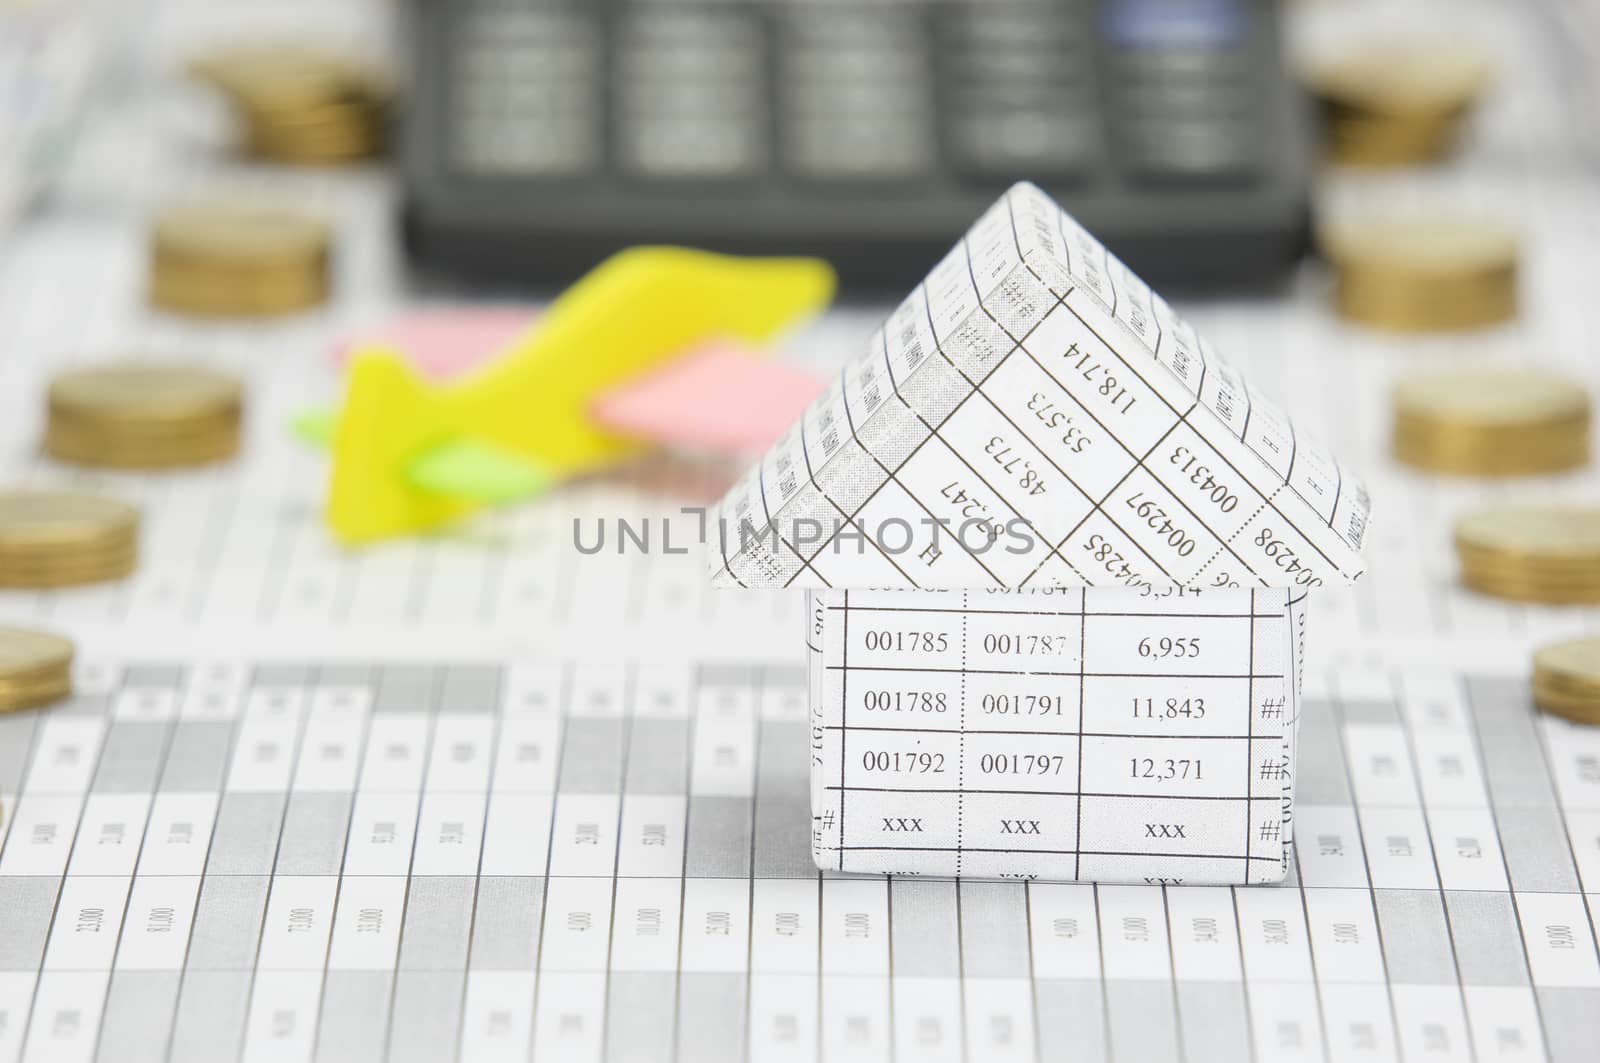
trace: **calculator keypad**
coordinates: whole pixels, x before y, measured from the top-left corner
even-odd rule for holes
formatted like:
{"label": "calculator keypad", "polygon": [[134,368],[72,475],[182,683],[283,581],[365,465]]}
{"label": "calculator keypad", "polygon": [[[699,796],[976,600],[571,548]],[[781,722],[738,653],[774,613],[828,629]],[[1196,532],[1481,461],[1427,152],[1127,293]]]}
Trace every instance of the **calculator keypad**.
{"label": "calculator keypad", "polygon": [[614,106],[614,145],[620,167],[630,175],[643,178],[711,180],[754,176],[764,170],[769,157],[765,42],[761,26],[749,13],[736,11],[654,10],[648,7],[620,19],[615,37],[612,82]]}
{"label": "calculator keypad", "polygon": [[949,10],[943,20],[943,82],[947,97],[945,134],[951,163],[961,171],[984,175],[1034,174],[1042,178],[1071,176],[1090,166],[1101,143],[1093,52],[1086,37],[1087,21],[1079,4],[1041,3],[992,6],[969,2]]}
{"label": "calculator keypad", "polygon": [[779,21],[780,55],[776,93],[786,169],[800,177],[809,179],[878,180],[910,179],[933,171],[937,160],[933,102],[934,76],[924,20],[908,12],[844,11],[822,17],[794,12]]}
{"label": "calculator keypad", "polygon": [[601,27],[581,11],[472,3],[456,26],[457,38],[453,52],[454,76],[448,84],[455,97],[448,118],[448,133],[456,163],[465,171],[493,177],[572,177],[594,172],[603,163],[601,78],[602,50]]}
{"label": "calculator keypad", "polygon": [[454,164],[467,173],[536,178],[572,177],[613,169],[628,179],[666,182],[769,178],[799,182],[916,183],[947,173],[978,180],[1027,174],[1041,179],[1071,179],[1107,161],[1133,179],[1237,179],[1258,167],[1258,116],[1230,0],[863,0],[700,0],[564,3],[554,0],[469,0],[458,34],[452,120]]}
{"label": "calculator keypad", "polygon": [[[1306,245],[1311,150],[1305,121],[1282,62],[1275,0],[400,0],[409,17],[412,91],[401,113],[406,237],[418,257],[565,278],[631,241],[682,242],[738,253],[808,253],[829,257],[849,284],[910,279],[1009,182],[1038,181],[1140,271],[1163,281],[1174,273],[1224,287],[1232,276],[1275,277]],[[1227,265],[1217,268],[1219,245],[1228,245]]]}

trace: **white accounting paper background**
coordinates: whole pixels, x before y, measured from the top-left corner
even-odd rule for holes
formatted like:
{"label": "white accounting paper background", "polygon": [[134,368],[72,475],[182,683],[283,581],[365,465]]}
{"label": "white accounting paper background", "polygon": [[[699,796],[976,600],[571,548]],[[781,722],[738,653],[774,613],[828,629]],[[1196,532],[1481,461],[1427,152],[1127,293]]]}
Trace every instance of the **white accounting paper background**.
{"label": "white accounting paper background", "polygon": [[[1449,521],[1469,504],[1525,496],[1596,497],[1596,471],[1525,485],[1454,483],[1406,473],[1386,459],[1387,386],[1397,372],[1480,360],[1558,364],[1597,384],[1591,290],[1600,194],[1592,168],[1594,16],[1585,2],[1381,4],[1377,14],[1476,35],[1500,57],[1501,84],[1452,165],[1412,173],[1327,176],[1318,200],[1333,213],[1381,202],[1478,208],[1516,221],[1524,236],[1523,314],[1509,326],[1459,337],[1398,340],[1341,324],[1326,311],[1326,273],[1307,264],[1283,298],[1176,305],[1202,336],[1367,481],[1378,514],[1360,583],[1313,593],[1306,651],[1292,865],[1282,887],[1063,886],[817,873],[811,861],[802,593],[712,591],[697,556],[575,553],[572,520],[674,513],[679,501],[620,484],[587,484],[448,536],[340,554],[318,524],[322,460],[286,439],[285,417],[336,392],[325,356],[333,339],[400,306],[451,295],[401,282],[388,177],[377,171],[284,171],[240,166],[215,151],[219,116],[204,93],[169,77],[178,56],[254,27],[380,41],[386,4],[158,2],[129,8],[125,46],[66,180],[46,208],[0,241],[0,470],[6,483],[71,483],[121,492],[145,506],[146,557],[127,584],[61,594],[0,593],[0,618],[70,630],[82,649],[78,699],[54,711],[0,718],[0,1060],[561,1059],[1591,1060],[1600,1037],[1600,971],[1592,919],[1600,872],[1600,737],[1529,711],[1527,656],[1540,641],[1600,628],[1600,612],[1502,604],[1460,590],[1448,546]],[[337,297],[325,310],[261,328],[191,322],[144,308],[144,216],[156,202],[220,183],[284,195],[333,217],[340,242]],[[103,475],[55,466],[37,457],[44,380],[61,368],[136,351],[192,357],[239,371],[250,383],[249,451],[238,463],[174,477]],[[891,307],[835,312],[789,344],[795,356],[832,370],[856,354]],[[1328,2],[1293,5],[1306,41],[1326,40]],[[716,498],[702,469],[686,479]]]}

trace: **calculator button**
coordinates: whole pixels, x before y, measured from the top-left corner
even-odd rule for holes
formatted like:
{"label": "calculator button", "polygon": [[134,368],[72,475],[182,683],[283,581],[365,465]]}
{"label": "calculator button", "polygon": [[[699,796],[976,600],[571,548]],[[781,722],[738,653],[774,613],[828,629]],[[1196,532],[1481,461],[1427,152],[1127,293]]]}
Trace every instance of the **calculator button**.
{"label": "calculator button", "polygon": [[1163,79],[1182,82],[1203,81],[1222,82],[1249,77],[1250,70],[1245,53],[1231,50],[1191,49],[1134,50],[1114,52],[1111,65],[1116,79]]}
{"label": "calculator button", "polygon": [[803,178],[875,181],[912,179],[932,172],[936,163],[934,84],[924,20],[894,12],[861,12],[829,8],[825,17],[792,15],[781,22],[778,107],[781,129],[780,154],[787,170]]}
{"label": "calculator button", "polygon": [[762,31],[757,23],[740,11],[641,11],[622,20],[615,47],[613,73],[615,149],[620,167],[634,177],[712,180],[749,177],[763,171],[768,156],[766,80]]}
{"label": "calculator button", "polygon": [[1116,95],[1118,110],[1127,115],[1152,119],[1189,120],[1199,118],[1243,118],[1257,112],[1258,100],[1248,93],[1212,87],[1186,88],[1156,84],[1158,85],[1123,86]]}
{"label": "calculator button", "polygon": [[458,25],[452,60],[454,67],[448,110],[452,160],[462,171],[480,176],[563,177],[592,173],[600,165],[604,149],[598,132],[602,111],[599,77],[601,66],[600,30],[591,17],[577,11],[521,9],[478,4]]}
{"label": "calculator button", "polygon": [[1093,56],[1086,44],[1082,18],[1072,4],[969,2],[947,7],[939,23],[945,151],[951,165],[960,172],[987,177],[1002,176],[1062,179],[1091,166],[1100,141],[1094,116]]}
{"label": "calculator button", "polygon": [[1113,45],[1132,50],[1229,49],[1241,45],[1251,32],[1251,14],[1245,0],[1102,0],[1099,21],[1102,35]]}
{"label": "calculator button", "polygon": [[1075,117],[1037,110],[982,114],[961,114],[951,120],[949,127],[950,150],[956,164],[974,174],[1022,176],[1026,174],[1059,177],[1084,171],[1092,160],[1101,141],[1095,123],[1088,115]]}
{"label": "calculator button", "polygon": [[620,124],[617,152],[625,169],[637,176],[660,178],[741,178],[756,175],[764,167],[766,143],[753,124],[734,120],[685,117],[673,119],[628,117]]}
{"label": "calculator button", "polygon": [[934,155],[932,137],[920,126],[909,126],[890,119],[869,118],[801,119],[790,124],[785,145],[785,156],[791,169],[799,175],[816,178],[877,180],[910,178],[926,173],[931,167]]}
{"label": "calculator button", "polygon": [[1148,179],[1236,179],[1253,173],[1260,165],[1258,139],[1248,135],[1251,126],[1235,122],[1174,122],[1162,124],[1143,122],[1120,137],[1120,154],[1122,166],[1132,177]]}

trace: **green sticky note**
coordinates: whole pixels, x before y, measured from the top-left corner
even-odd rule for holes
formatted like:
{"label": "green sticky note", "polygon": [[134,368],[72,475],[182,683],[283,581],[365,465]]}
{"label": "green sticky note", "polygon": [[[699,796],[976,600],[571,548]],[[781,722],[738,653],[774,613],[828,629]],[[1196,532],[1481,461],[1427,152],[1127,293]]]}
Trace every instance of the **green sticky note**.
{"label": "green sticky note", "polygon": [[537,465],[521,455],[474,439],[463,439],[435,446],[412,462],[406,472],[407,479],[415,488],[485,502],[503,502],[528,498],[541,493],[553,485],[555,479]]}
{"label": "green sticky note", "polygon": [[289,426],[293,434],[303,443],[320,448],[326,448],[332,445],[338,421],[337,411],[321,409],[303,411],[293,417]]}

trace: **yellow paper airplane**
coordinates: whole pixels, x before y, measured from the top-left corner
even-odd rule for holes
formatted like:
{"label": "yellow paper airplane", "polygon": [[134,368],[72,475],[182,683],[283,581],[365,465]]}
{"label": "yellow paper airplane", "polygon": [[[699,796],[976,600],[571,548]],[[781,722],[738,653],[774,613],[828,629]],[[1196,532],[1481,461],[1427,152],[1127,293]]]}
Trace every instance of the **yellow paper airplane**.
{"label": "yellow paper airplane", "polygon": [[612,256],[560,296],[544,315],[499,358],[460,379],[441,384],[424,380],[394,349],[361,349],[351,360],[343,410],[330,423],[311,417],[296,425],[302,435],[332,442],[332,466],[325,518],[336,537],[351,544],[424,531],[457,519],[485,504],[534,494],[548,484],[639,452],[641,444],[595,427],[585,413],[593,397],[715,335],[758,343],[826,305],[834,289],[834,275],[824,261],[801,258],[749,259],[671,247],[638,247]]}

